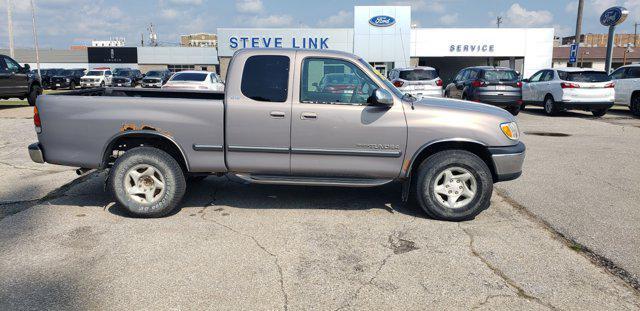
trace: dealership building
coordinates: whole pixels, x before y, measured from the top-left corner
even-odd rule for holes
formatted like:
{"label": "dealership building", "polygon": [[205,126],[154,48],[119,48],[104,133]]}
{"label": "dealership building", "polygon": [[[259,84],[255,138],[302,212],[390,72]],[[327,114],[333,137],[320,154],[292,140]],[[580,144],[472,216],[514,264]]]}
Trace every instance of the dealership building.
{"label": "dealership building", "polygon": [[[514,68],[526,77],[543,68],[551,67],[553,63],[554,28],[413,28],[411,6],[355,6],[354,11],[354,28],[218,28],[217,33],[217,48],[206,47],[90,47],[83,51],[42,50],[40,54],[41,68],[135,67],[144,71],[155,69],[186,70],[214,70],[225,76],[231,58],[237,50],[245,48],[288,48],[340,50],[358,55],[370,63],[383,74],[394,68],[417,66],[431,66],[437,69],[443,79],[448,80],[462,68],[475,65],[499,65]],[[19,62],[34,65],[35,57],[33,51],[18,51],[15,56]]]}

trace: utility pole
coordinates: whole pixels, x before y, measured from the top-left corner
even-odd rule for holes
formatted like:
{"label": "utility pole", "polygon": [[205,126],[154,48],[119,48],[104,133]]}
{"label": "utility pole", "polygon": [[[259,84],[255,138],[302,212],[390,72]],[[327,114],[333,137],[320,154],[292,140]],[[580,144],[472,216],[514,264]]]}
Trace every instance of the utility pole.
{"label": "utility pole", "polygon": [[144,35],[145,34],[141,33],[141,46],[144,47]]}
{"label": "utility pole", "polygon": [[637,32],[638,22],[635,22],[634,25],[634,47],[637,47]]}
{"label": "utility pole", "polygon": [[497,28],[500,28],[500,26],[503,22],[503,18],[500,16],[498,16],[496,20]]}
{"label": "utility pole", "polygon": [[40,67],[39,48],[37,36],[36,14],[36,7],[34,1],[35,0],[30,0],[31,5],[32,17],[32,25],[34,41],[36,58],[36,63],[37,73],[38,77],[41,77]]}
{"label": "utility pole", "polygon": [[12,4],[13,0],[6,0],[7,9],[8,25],[9,46],[10,56],[11,58],[15,58],[14,49],[13,25],[12,18]]}
{"label": "utility pole", "polygon": [[[581,36],[582,20],[584,4],[584,0],[579,0],[576,24],[575,33],[575,41],[574,41],[577,45],[579,51],[580,40],[581,42]],[[577,66],[577,63],[571,65],[574,67]]]}

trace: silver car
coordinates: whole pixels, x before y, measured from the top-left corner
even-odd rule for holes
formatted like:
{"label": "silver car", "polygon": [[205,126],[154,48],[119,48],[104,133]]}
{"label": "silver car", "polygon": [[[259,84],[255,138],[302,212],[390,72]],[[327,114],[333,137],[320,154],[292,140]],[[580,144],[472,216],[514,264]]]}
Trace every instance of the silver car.
{"label": "silver car", "polygon": [[439,76],[437,70],[431,67],[422,67],[402,68],[393,69],[389,73],[389,78],[396,88],[402,92],[410,94],[418,99],[425,97],[443,97],[443,81]]}

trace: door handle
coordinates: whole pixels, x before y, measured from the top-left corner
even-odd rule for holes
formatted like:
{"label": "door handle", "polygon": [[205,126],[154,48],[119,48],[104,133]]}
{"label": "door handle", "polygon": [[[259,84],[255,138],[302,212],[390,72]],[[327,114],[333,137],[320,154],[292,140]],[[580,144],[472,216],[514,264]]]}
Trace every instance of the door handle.
{"label": "door handle", "polygon": [[279,111],[272,111],[271,110],[270,115],[272,118],[276,118],[281,119],[285,117],[285,112]]}
{"label": "door handle", "polygon": [[317,114],[312,112],[303,112],[300,117],[301,117],[302,120],[313,120],[317,119]]}

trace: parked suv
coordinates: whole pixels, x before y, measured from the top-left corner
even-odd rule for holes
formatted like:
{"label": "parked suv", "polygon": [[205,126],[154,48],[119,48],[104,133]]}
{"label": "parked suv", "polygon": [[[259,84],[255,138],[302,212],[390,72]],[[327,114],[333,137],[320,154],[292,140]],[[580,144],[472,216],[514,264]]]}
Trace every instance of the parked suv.
{"label": "parked suv", "polygon": [[50,68],[48,69],[42,69],[40,70],[41,76],[41,82],[43,89],[46,89],[51,87],[51,79],[53,76],[61,74],[64,69],[60,68]]}
{"label": "parked suv", "polygon": [[95,69],[87,72],[86,75],[81,78],[81,88],[100,87],[104,87],[111,84],[112,78],[112,73],[110,69]]}
{"label": "parked suv", "polygon": [[30,66],[27,64],[21,66],[14,60],[10,57],[5,55],[0,55],[0,99],[18,98],[22,100],[26,98],[31,106],[35,105],[36,99],[42,92],[41,83],[37,76],[38,75],[30,75]]}
{"label": "parked suv", "polygon": [[614,71],[610,76],[613,83],[615,83],[615,105],[621,105],[628,106],[635,117],[640,117],[640,65],[636,64],[633,65],[623,66]]}
{"label": "parked suv", "polygon": [[536,73],[529,79],[524,80],[525,84],[523,87],[523,99],[525,104],[540,105],[544,107],[545,112],[549,115],[555,115],[562,110],[573,109],[591,111],[594,116],[599,117],[605,115],[609,108],[613,107],[615,94],[614,89],[615,83],[612,82],[610,77],[603,71],[599,71],[588,68],[554,68],[541,70]]}
{"label": "parked suv", "polygon": [[136,69],[128,69],[120,68],[115,70],[114,71],[114,76],[112,80],[112,86],[123,87],[134,87],[140,83],[143,77],[143,75],[140,70]]}
{"label": "parked suv", "polygon": [[172,75],[171,71],[167,70],[156,70],[147,72],[145,76],[142,80],[141,86],[144,88],[159,88],[167,82]]}
{"label": "parked suv", "polygon": [[483,66],[465,68],[460,71],[449,85],[445,88],[445,97],[456,98],[489,104],[504,108],[513,115],[517,115],[521,109],[522,101],[521,89],[522,85],[518,74],[515,70],[503,67]]}
{"label": "parked suv", "polygon": [[442,97],[443,93],[443,82],[438,73],[433,67],[415,67],[413,68],[398,68],[394,69],[389,72],[389,79],[401,92],[410,94],[419,99],[426,96],[431,97]]}
{"label": "parked suv", "polygon": [[81,69],[67,69],[63,70],[59,73],[51,78],[51,89],[55,90],[59,88],[68,88],[72,90],[81,84],[81,79],[84,75],[86,69]]}

